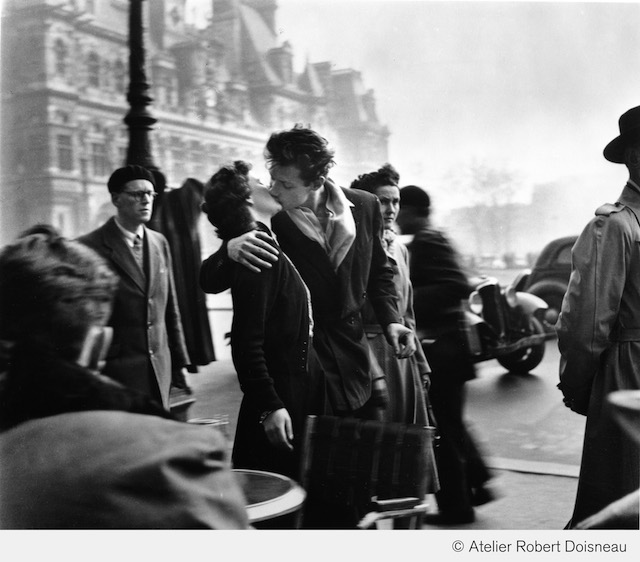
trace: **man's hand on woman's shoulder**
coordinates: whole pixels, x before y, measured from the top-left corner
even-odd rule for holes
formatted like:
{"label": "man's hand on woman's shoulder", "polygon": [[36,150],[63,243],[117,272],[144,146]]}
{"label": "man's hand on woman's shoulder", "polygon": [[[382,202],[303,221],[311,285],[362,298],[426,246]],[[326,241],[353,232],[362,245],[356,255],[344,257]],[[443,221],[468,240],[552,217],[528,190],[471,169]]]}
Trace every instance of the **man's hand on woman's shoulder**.
{"label": "man's hand on woman's shoulder", "polygon": [[272,239],[267,233],[259,230],[253,230],[228,241],[227,246],[227,252],[230,259],[246,267],[255,273],[259,273],[262,269],[271,268],[273,263],[277,262],[278,258],[278,250],[271,244]]}

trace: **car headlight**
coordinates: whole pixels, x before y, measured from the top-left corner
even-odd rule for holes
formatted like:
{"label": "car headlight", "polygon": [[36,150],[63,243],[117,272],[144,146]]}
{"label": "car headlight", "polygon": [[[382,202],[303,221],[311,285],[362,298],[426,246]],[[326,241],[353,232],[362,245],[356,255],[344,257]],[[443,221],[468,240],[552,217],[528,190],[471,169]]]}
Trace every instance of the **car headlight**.
{"label": "car headlight", "polygon": [[482,298],[478,291],[473,291],[468,298],[468,302],[470,310],[475,314],[480,315],[483,309],[483,303]]}

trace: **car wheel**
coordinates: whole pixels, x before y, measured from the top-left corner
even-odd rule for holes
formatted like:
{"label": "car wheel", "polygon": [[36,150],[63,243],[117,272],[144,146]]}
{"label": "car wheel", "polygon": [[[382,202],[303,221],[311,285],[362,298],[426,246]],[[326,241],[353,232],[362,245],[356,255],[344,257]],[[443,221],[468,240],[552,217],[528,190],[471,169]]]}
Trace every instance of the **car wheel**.
{"label": "car wheel", "polygon": [[[498,362],[511,373],[518,374],[527,374],[537,366],[542,361],[545,351],[545,341],[540,344],[519,350],[508,355],[501,356],[497,358]],[[545,333],[545,328],[540,321],[532,317],[530,321],[531,334],[541,334]]]}

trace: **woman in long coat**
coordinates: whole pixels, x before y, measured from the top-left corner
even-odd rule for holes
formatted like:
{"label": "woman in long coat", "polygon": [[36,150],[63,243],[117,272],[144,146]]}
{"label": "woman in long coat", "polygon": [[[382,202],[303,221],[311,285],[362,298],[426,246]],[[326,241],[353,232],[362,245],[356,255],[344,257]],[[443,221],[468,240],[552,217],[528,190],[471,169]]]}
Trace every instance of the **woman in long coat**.
{"label": "woman in long coat", "polygon": [[[428,419],[424,386],[428,385],[430,369],[421,346],[417,344],[415,354],[407,359],[398,359],[388,344],[371,306],[368,302],[364,310],[364,320],[369,344],[375,359],[385,375],[389,396],[388,404],[381,412],[381,418],[386,421],[428,425]],[[393,269],[394,275],[393,279],[398,299],[398,310],[404,324],[415,332],[416,328],[413,306],[413,290],[409,275],[409,260],[407,247],[396,238],[395,221],[399,208],[400,193],[398,185],[399,176],[396,170],[388,163],[377,171],[361,175],[351,183],[351,189],[360,189],[375,194],[381,202],[384,228],[383,245]]]}
{"label": "woman in long coat", "polygon": [[[300,444],[306,415],[322,413],[324,406],[324,380],[312,344],[312,320],[310,300],[306,286],[292,263],[273,241],[279,253],[278,261],[270,268],[256,273],[232,261],[231,292],[234,310],[231,333],[232,357],[243,394],[233,447],[233,463],[235,467],[272,471],[298,478]],[[252,208],[250,177],[248,164],[240,161],[222,168],[208,181],[203,209],[222,240],[228,240],[251,230],[260,229],[270,234],[269,229],[257,220]],[[210,291],[217,268],[214,255],[203,262],[201,270],[201,286],[206,293]]]}

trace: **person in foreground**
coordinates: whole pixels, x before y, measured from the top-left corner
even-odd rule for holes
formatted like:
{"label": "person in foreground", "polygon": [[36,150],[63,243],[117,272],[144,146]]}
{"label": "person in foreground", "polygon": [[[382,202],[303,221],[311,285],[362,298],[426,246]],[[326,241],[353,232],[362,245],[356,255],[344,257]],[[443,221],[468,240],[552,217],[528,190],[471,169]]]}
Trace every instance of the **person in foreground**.
{"label": "person in foreground", "polygon": [[0,340],[2,348],[0,390],[0,529],[69,529],[214,528],[237,529],[248,527],[243,495],[231,471],[224,436],[209,428],[175,421],[160,404],[98,372],[110,340],[110,327],[106,327],[118,281],[102,257],[80,243],[62,238],[52,229],[47,232],[41,229],[39,234],[26,234],[0,252]]}
{"label": "person in foreground", "polygon": [[144,393],[169,409],[170,388],[188,389],[184,367],[191,363],[186,348],[172,270],[172,259],[168,242],[163,235],[145,227],[151,217],[156,192],[154,175],[142,166],[128,165],[113,172],[108,181],[108,188],[117,214],[99,228],[79,238],[80,241],[100,254],[119,276],[119,285],[109,323],[113,328],[113,341],[106,360],[105,374],[125,385]]}
{"label": "person in foreground", "polygon": [[615,422],[604,407],[606,397],[615,390],[640,390],[640,231],[640,106],[628,110],[619,119],[620,134],[605,147],[604,156],[608,161],[626,165],[630,177],[616,203],[602,205],[582,231],[572,250],[572,272],[556,327],[561,356],[558,388],[562,391],[565,405],[575,412],[587,416],[577,493],[573,513],[566,528],[574,528],[583,520],[640,488],[640,447]]}
{"label": "person in foreground", "polygon": [[436,495],[439,512],[432,522],[444,524],[470,523],[475,520],[474,506],[490,501],[493,495],[485,485],[491,477],[476,443],[464,422],[465,383],[475,377],[475,367],[466,349],[459,325],[463,299],[469,295],[471,289],[455,249],[444,234],[433,227],[430,220],[431,202],[428,193],[419,186],[411,185],[400,189],[400,209],[396,220],[403,235],[414,235],[408,246],[410,257],[410,277],[414,290],[414,307],[417,330],[431,369],[429,394],[440,437],[439,444],[435,451],[440,487]]}
{"label": "person in foreground", "polygon": [[[308,291],[300,275],[285,254],[279,251],[279,258],[273,267],[256,273],[234,262],[230,276],[233,311],[231,334],[232,357],[243,394],[233,447],[233,467],[265,470],[282,474],[298,479],[300,459],[300,447],[306,415],[323,413],[324,405],[324,387],[322,373],[312,345],[312,318]],[[269,229],[258,220],[253,210],[252,193],[261,188],[255,179],[249,176],[249,164],[237,160],[233,165],[225,166],[215,173],[205,186],[203,209],[221,240],[227,240],[256,229],[270,234]],[[212,260],[208,259],[201,265],[201,286],[207,291]]]}
{"label": "person in foreground", "polygon": [[[387,342],[371,306],[367,303],[363,314],[368,340],[377,361],[385,375],[389,394],[389,403],[381,415],[385,421],[428,425],[426,389],[429,384],[430,369],[421,346],[417,345],[415,354],[407,359],[397,359]],[[399,301],[398,306],[404,324],[415,332],[416,327],[413,305],[413,290],[409,277],[409,260],[407,248],[397,238],[395,221],[398,213],[400,200],[399,175],[393,166],[386,164],[378,170],[361,175],[351,183],[350,189],[361,189],[377,196],[381,204],[384,224],[383,245],[394,271],[394,282]]]}
{"label": "person in foreground", "polygon": [[[327,394],[326,413],[341,416],[376,419],[384,390],[374,391],[370,366],[369,351],[362,319],[362,309],[367,299],[371,304],[388,342],[400,359],[414,354],[416,345],[413,332],[403,324],[398,312],[392,269],[382,246],[382,219],[379,204],[373,195],[361,191],[340,188],[326,176],[333,162],[333,153],[326,140],[313,130],[298,126],[292,129],[272,134],[266,145],[265,154],[271,178],[270,193],[283,209],[272,218],[271,226],[281,248],[295,266],[310,291],[313,308],[314,332],[314,347],[326,376]],[[218,292],[229,288],[229,264],[235,261],[255,271],[273,266],[278,254],[265,232],[259,235],[248,233],[230,240],[212,257],[207,287],[210,292]]]}

